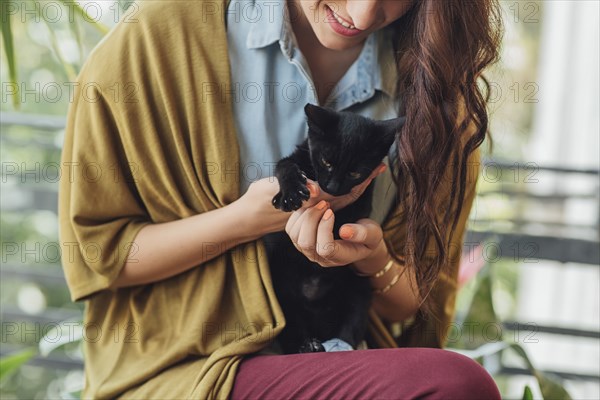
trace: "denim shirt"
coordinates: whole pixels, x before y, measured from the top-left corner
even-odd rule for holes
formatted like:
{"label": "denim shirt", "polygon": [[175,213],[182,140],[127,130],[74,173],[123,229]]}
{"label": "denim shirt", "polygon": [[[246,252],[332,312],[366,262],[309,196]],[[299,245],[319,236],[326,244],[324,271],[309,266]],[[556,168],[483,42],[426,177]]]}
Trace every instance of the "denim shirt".
{"label": "denim shirt", "polygon": [[[295,147],[307,137],[307,128],[304,107],[306,103],[319,104],[309,68],[297,45],[290,23],[291,13],[285,0],[232,0],[227,11],[227,28],[232,87],[223,89],[233,94],[233,113],[237,130],[240,155],[240,193],[244,193],[252,181],[273,175],[276,162],[294,151]],[[379,120],[396,118],[398,105],[394,95],[396,74],[392,43],[388,30],[384,29],[369,35],[359,56],[332,90],[324,105],[338,111],[348,111]],[[381,223],[392,206],[396,191],[389,169],[375,180],[374,206],[371,218]]]}

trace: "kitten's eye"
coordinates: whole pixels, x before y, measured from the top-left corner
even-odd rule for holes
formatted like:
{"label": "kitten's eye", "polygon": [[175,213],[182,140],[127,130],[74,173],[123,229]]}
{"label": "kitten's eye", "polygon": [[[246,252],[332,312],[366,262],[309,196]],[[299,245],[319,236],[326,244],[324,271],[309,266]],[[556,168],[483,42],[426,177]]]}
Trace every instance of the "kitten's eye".
{"label": "kitten's eye", "polygon": [[361,173],[357,172],[349,172],[348,175],[353,179],[359,179],[361,177]]}
{"label": "kitten's eye", "polygon": [[321,163],[327,168],[331,168],[331,164],[326,161],[322,156],[321,159]]}

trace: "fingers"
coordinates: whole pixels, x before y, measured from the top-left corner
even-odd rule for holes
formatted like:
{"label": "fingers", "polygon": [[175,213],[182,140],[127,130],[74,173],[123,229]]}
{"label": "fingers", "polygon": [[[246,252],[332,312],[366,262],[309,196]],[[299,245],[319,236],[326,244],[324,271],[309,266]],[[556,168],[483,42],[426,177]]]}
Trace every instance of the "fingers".
{"label": "fingers", "polygon": [[371,175],[374,178],[383,173],[387,168],[386,164],[382,162],[383,163],[380,163],[379,167],[374,170]]}
{"label": "fingers", "polygon": [[[292,234],[293,230],[296,225],[297,222],[304,213],[308,208],[300,208],[292,213],[288,220],[286,224],[285,230],[292,239]],[[296,236],[299,231],[295,232]]]}
{"label": "fingers", "polygon": [[312,207],[302,209],[295,211],[289,219],[286,227],[286,231],[297,249],[307,256],[310,259],[314,261],[317,257],[316,251],[316,243],[317,229],[321,218],[328,208],[329,204],[322,200],[316,205]]}
{"label": "fingers", "polygon": [[341,240],[335,240],[333,233],[335,215],[327,202],[321,201],[316,206],[295,211],[289,219],[286,230],[295,247],[310,260],[317,263],[323,267],[346,265],[366,257],[377,248],[383,237],[381,226],[375,221],[368,219],[362,219],[353,224],[344,224],[340,230]]}
{"label": "fingers", "polygon": [[360,184],[356,186],[366,189],[373,180],[374,179],[385,171],[387,167],[384,163],[380,163],[380,165],[372,171],[368,178]]}
{"label": "fingers", "polygon": [[380,163],[380,165],[376,168],[374,170],[367,179],[355,187],[351,190],[351,194],[356,198],[360,197],[366,189],[378,175],[382,174],[387,168],[384,163]]}
{"label": "fingers", "polygon": [[325,201],[321,201],[314,207],[305,212],[299,221],[300,226],[301,225],[297,240],[297,246],[309,259],[316,261],[318,257],[316,250],[317,246],[317,231],[319,223],[329,205]]}
{"label": "fingers", "polygon": [[[321,218],[318,225],[316,243],[316,248],[318,256],[321,258],[321,263],[331,260],[337,252],[337,247],[333,233],[335,217],[333,212],[329,207],[325,212]],[[325,263],[320,265],[325,266]]]}
{"label": "fingers", "polygon": [[[310,193],[310,198],[304,202],[302,207],[292,213],[287,222],[285,230],[291,238],[292,237],[290,233],[292,228],[307,209],[314,206],[319,203],[319,196],[321,192],[318,183],[315,182],[307,178],[307,187]],[[299,233],[295,232],[297,234]]]}
{"label": "fingers", "polygon": [[339,233],[341,238],[354,243],[363,244],[370,249],[375,249],[382,239],[383,237],[381,226],[374,221],[369,219],[362,219],[353,224],[344,224],[340,229]]}
{"label": "fingers", "polygon": [[319,184],[309,179],[307,181],[307,185],[309,190],[311,194],[311,198],[318,197],[320,193],[320,189]]}
{"label": "fingers", "polygon": [[303,207],[293,212],[287,221],[285,230],[296,248],[310,260],[324,267],[346,265],[358,259],[362,259],[377,248],[383,237],[380,225],[370,219],[362,219],[353,224],[344,224],[340,230],[340,236],[342,240],[334,240],[333,232],[335,217],[333,213],[340,200],[352,202],[348,200],[348,196],[360,196],[376,176],[384,172],[387,167],[382,163],[369,177],[365,182],[355,187],[350,195],[333,198],[332,203],[322,200],[326,193],[322,193],[317,182],[307,180],[307,186],[310,192],[310,199],[304,202]]}
{"label": "fingers", "polygon": [[318,203],[319,201],[319,196],[321,192],[319,185],[315,182],[309,179],[307,179],[307,183],[306,184],[308,189],[310,193],[310,196],[308,200],[307,200],[303,203],[303,207],[311,207]]}
{"label": "fingers", "polygon": [[346,230],[350,229],[352,239],[348,240],[335,240],[333,233],[335,218],[333,211],[329,209],[324,214],[320,221],[317,233],[316,249],[319,260],[314,260],[324,267],[347,265],[357,260],[363,259],[371,253],[376,248],[379,243],[378,237],[382,238],[381,229],[378,224],[374,221],[366,219],[360,220],[355,224],[345,224]]}
{"label": "fingers", "polygon": [[363,182],[364,187],[363,190],[364,191],[374,179],[385,171],[387,167],[384,163],[380,163],[380,165],[372,171],[368,179]]}

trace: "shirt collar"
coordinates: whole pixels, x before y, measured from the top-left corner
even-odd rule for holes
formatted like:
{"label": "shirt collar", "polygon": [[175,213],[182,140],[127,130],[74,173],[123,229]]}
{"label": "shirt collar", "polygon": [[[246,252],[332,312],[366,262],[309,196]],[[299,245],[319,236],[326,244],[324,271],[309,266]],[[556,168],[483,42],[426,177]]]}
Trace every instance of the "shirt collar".
{"label": "shirt collar", "polygon": [[286,23],[284,23],[288,17],[286,0],[254,0],[249,3],[243,3],[242,10],[236,10],[233,12],[240,12],[244,16],[253,16],[250,18],[244,17],[251,25],[247,38],[246,45],[248,49],[260,49],[268,46],[283,39],[286,33]]}
{"label": "shirt collar", "polygon": [[[248,49],[262,49],[278,42],[282,52],[289,61],[295,50],[295,42],[291,26],[286,0],[253,0],[236,12],[242,12],[251,25],[247,38],[246,45]],[[366,88],[367,92],[378,90],[383,92],[392,98],[394,97],[397,73],[392,40],[391,29],[383,29],[371,35],[367,40],[364,48],[354,66],[358,66],[366,72],[371,79]]]}

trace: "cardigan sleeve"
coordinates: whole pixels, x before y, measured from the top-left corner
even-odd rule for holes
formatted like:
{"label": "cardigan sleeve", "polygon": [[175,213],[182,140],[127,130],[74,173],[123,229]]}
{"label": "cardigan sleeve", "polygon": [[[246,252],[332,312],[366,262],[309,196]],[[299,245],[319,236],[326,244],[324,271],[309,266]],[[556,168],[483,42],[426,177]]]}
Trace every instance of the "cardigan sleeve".
{"label": "cardigan sleeve", "polygon": [[138,166],[129,162],[122,145],[115,116],[110,108],[110,103],[97,85],[87,85],[94,80],[84,71],[80,76],[68,117],[61,163],[65,173],[61,176],[59,196],[59,217],[63,267],[73,300],[80,300],[98,291],[109,288],[120,272],[128,257],[134,260],[136,250],[133,244],[134,238],[142,227],[150,222],[135,186],[135,172]]}
{"label": "cardigan sleeve", "polygon": [[[73,176],[63,174],[60,184],[59,209],[60,232],[63,249],[63,267],[73,300],[80,300],[93,293],[110,288],[128,259],[135,262],[134,238],[145,224],[173,221],[226,205],[238,197],[237,175],[226,180],[209,165],[231,170],[237,161],[237,143],[227,100],[217,95],[208,96],[206,86],[225,85],[229,78],[226,37],[223,25],[225,1],[206,4],[189,0],[166,7],[158,2],[140,2],[99,44],[88,57],[77,82],[68,116],[62,159],[63,165],[72,166]],[[220,40],[207,40],[205,35],[219,28]]]}

